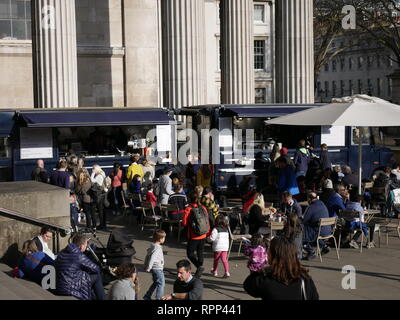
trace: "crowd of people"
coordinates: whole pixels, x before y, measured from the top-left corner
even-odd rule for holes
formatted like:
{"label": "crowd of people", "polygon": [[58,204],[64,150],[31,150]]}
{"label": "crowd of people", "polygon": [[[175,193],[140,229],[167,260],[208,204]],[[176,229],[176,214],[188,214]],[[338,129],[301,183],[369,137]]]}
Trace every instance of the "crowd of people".
{"label": "crowd of people", "polygon": [[[168,212],[168,219],[181,221],[186,230],[187,245],[186,250],[187,259],[177,261],[177,278],[173,293],[165,295],[164,259],[162,246],[168,234],[162,229],[155,230],[144,264],[145,271],[151,273],[153,282],[143,296],[144,300],[201,299],[203,294],[204,253],[206,244],[211,243],[214,258],[211,274],[218,278],[218,266],[221,259],[224,279],[231,276],[228,258],[230,247],[230,233],[240,227],[241,234],[249,233],[252,237],[248,242],[245,238],[244,254],[248,257],[247,265],[249,274],[244,283],[244,288],[250,295],[264,299],[318,299],[318,292],[307,270],[301,266],[300,260],[310,260],[316,257],[316,243],[320,219],[337,216],[343,211],[350,210],[360,212],[360,218],[348,218],[339,231],[344,235],[348,235],[356,229],[361,230],[369,237],[369,247],[373,247],[373,225],[366,225],[363,221],[362,213],[372,198],[367,189],[362,198],[358,193],[358,177],[349,166],[333,166],[326,143],[322,145],[318,157],[307,139],[301,139],[292,159],[288,154],[288,149],[276,144],[268,160],[261,154],[257,154],[254,166],[255,185],[252,185],[252,176],[244,177],[236,190],[243,201],[239,218],[220,210],[224,205],[224,198],[218,198],[213,189],[213,165],[167,165],[161,172],[156,170],[155,164],[134,154],[126,171],[122,164],[115,163],[112,172],[107,175],[99,165],[94,165],[90,174],[84,166],[84,159],[75,157],[60,160],[56,169],[49,173],[45,170],[43,160],[37,160],[37,166],[32,173],[32,179],[70,190],[71,226],[77,227],[82,218],[81,213],[85,215],[86,227],[94,230],[107,228],[107,211],[118,217],[122,211],[122,204],[129,203],[133,209],[142,205],[138,200],[127,201],[129,194],[140,195],[139,199],[149,202],[157,214],[161,214],[160,205],[170,204],[176,206],[176,211]],[[89,240],[83,236],[75,236],[72,242],[55,257],[46,245],[51,237],[51,230],[42,230],[40,235],[24,244],[23,253],[24,257],[19,267],[19,275],[40,282],[40,275],[34,265],[53,264],[57,271],[57,293],[74,296],[80,299],[105,299],[99,267],[84,255]],[[138,299],[140,289],[136,266],[131,263],[121,265],[113,271],[117,279],[108,292],[108,299]],[[396,165],[393,169],[385,168],[374,173],[375,185],[384,187],[390,190],[397,189],[400,167]],[[268,222],[277,215],[284,221],[284,229],[271,237]],[[342,245],[357,248],[357,240],[361,234],[359,230],[351,239],[345,236]],[[320,240],[321,255],[330,252],[329,243]],[[321,228],[321,236],[331,234],[330,226]],[[275,194],[276,199],[268,203],[263,198]],[[382,204],[382,211],[387,212],[389,207]]]}

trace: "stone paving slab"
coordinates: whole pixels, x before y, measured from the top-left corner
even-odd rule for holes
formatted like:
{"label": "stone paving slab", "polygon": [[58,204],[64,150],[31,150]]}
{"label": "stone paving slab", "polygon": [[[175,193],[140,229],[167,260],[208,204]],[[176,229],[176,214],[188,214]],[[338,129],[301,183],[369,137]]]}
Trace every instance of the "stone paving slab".
{"label": "stone paving slab", "polygon": [[[365,300],[400,299],[400,239],[393,234],[389,238],[389,245],[386,247],[386,239],[382,238],[381,248],[364,249],[362,253],[355,249],[340,249],[340,260],[338,261],[334,250],[323,256],[322,264],[318,259],[302,263],[309,269],[317,287],[321,300]],[[234,246],[229,260],[231,277],[227,279],[213,277],[210,272],[213,262],[213,254],[210,245],[206,245],[204,266],[205,272],[201,279],[205,288],[203,298],[207,300],[254,300],[243,289],[243,282],[249,273],[246,264],[246,259],[243,255],[237,256],[238,247]],[[151,243],[152,229],[147,228],[142,232],[135,222],[125,228],[123,218],[117,216],[111,224],[109,229],[120,228],[135,240],[134,245],[137,252],[134,261],[139,271],[139,276],[141,283],[141,299],[151,284],[151,274],[144,272],[143,265],[147,249]],[[164,246],[165,262],[166,294],[171,293],[176,276],[175,271],[175,265],[177,261],[186,257],[186,247],[184,242],[178,243],[176,232],[168,234]],[[355,266],[356,274],[356,289],[343,290],[341,283],[343,278],[347,275],[342,273],[342,268],[347,265]],[[107,243],[108,233],[98,232],[99,237],[103,243]],[[219,274],[223,275],[223,268],[220,262],[219,269]]]}

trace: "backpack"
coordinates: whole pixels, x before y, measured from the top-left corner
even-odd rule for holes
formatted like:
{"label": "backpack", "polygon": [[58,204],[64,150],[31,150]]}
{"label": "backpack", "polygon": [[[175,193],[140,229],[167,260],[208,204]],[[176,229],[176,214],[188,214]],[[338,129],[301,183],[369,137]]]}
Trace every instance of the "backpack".
{"label": "backpack", "polygon": [[202,206],[198,206],[200,207],[190,207],[192,208],[191,213],[190,226],[192,231],[196,236],[200,236],[208,233],[210,229],[210,223],[208,213]]}

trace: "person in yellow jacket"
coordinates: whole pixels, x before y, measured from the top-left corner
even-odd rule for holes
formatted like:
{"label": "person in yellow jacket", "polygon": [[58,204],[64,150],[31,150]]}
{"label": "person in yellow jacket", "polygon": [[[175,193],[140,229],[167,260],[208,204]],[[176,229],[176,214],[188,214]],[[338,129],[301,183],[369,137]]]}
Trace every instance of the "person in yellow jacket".
{"label": "person in yellow jacket", "polygon": [[142,182],[144,175],[143,169],[141,165],[137,163],[139,160],[139,156],[137,155],[133,155],[131,158],[131,164],[128,168],[126,178],[129,186],[135,175],[139,175]]}

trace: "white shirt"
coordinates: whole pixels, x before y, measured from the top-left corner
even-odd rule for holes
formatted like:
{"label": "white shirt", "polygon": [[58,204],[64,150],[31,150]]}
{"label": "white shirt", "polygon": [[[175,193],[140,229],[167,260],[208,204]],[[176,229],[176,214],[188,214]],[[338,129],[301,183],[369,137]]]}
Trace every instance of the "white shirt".
{"label": "white shirt", "polygon": [[39,240],[42,244],[43,248],[43,252],[48,255],[48,256],[54,260],[56,259],[56,257],[49,247],[48,246],[47,244],[43,239],[41,235],[39,235],[38,238]]}

